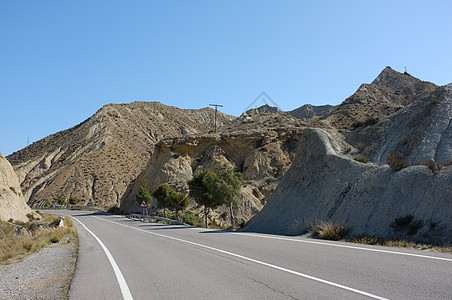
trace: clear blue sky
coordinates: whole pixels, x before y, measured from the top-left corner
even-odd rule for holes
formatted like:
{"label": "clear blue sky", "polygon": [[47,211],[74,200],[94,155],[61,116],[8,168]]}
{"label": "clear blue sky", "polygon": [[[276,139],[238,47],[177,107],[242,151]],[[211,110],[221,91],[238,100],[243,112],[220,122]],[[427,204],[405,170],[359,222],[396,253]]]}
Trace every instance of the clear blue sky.
{"label": "clear blue sky", "polygon": [[393,1],[251,0],[132,0],[0,0],[0,152],[7,155],[26,146],[28,137],[31,143],[51,134],[78,124],[92,115],[105,104],[156,100],[168,105],[184,108],[201,108],[213,103],[224,104],[223,112],[237,116],[264,90],[283,110],[291,110],[305,104],[339,104],[363,83],[369,83],[388,65],[403,73],[405,65],[412,76],[442,85],[452,82],[452,1]]}

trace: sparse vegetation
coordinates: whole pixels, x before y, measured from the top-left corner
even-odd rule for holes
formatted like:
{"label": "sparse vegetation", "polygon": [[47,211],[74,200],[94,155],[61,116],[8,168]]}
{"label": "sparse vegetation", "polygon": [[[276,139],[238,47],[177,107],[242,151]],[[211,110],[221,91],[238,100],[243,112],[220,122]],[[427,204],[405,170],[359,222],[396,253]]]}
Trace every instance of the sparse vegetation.
{"label": "sparse vegetation", "polygon": [[58,204],[62,206],[64,206],[66,203],[66,199],[62,196],[60,196],[57,200]]}
{"label": "sparse vegetation", "polygon": [[211,209],[215,209],[220,206],[225,205],[229,207],[231,219],[231,223],[233,226],[234,219],[232,207],[239,202],[238,194],[239,194],[243,178],[241,173],[233,171],[232,167],[224,164],[221,164],[216,167],[215,172],[208,170],[203,170],[196,172],[193,178],[187,182],[190,188],[189,195],[200,205],[204,206],[205,223],[206,229],[208,226],[208,215]]}
{"label": "sparse vegetation", "polygon": [[78,201],[78,199],[72,196],[71,196],[69,200],[69,204],[72,205],[77,205]]}
{"label": "sparse vegetation", "polygon": [[434,162],[433,160],[430,160],[425,163],[425,164],[434,174],[438,174],[441,169],[442,169],[442,165]]}
{"label": "sparse vegetation", "polygon": [[187,182],[190,188],[189,195],[200,205],[204,206],[205,227],[208,228],[208,216],[211,209],[215,209],[223,204],[220,199],[216,197],[216,182],[218,179],[217,175],[213,172],[209,170],[202,170],[195,173],[192,179]]}
{"label": "sparse vegetation", "polygon": [[41,214],[42,218],[35,218],[25,223],[19,222],[8,222],[0,221],[0,264],[7,264],[13,261],[21,260],[28,255],[36,252],[48,245],[62,241],[64,236],[70,236],[69,238],[76,238],[77,234],[74,226],[72,222],[69,218],[64,218],[64,227],[59,227],[60,218],[47,214]]}
{"label": "sparse vegetation", "polygon": [[225,164],[221,164],[214,170],[218,176],[218,186],[219,198],[223,199],[224,205],[226,205],[229,209],[231,226],[234,226],[235,221],[235,217],[233,213],[233,206],[240,203],[239,195],[243,180],[242,174],[238,172],[234,172],[232,166]]}
{"label": "sparse vegetation", "polygon": [[388,164],[393,170],[398,171],[408,167],[408,165],[406,161],[405,160],[403,155],[399,155],[397,154],[393,151],[391,151],[387,156],[387,162]]}
{"label": "sparse vegetation", "polygon": [[347,241],[350,242],[361,244],[374,245],[390,247],[395,247],[408,248],[422,250],[429,250],[448,253],[452,253],[452,247],[438,247],[430,245],[417,243],[409,241],[398,239],[386,238],[382,238],[375,236],[371,237],[367,236],[361,236],[347,239]]}
{"label": "sparse vegetation", "polygon": [[367,164],[368,162],[369,164],[370,159],[367,157],[363,155],[356,155],[358,156],[354,157],[354,160],[359,162]]}
{"label": "sparse vegetation", "polygon": [[412,222],[412,221],[414,218],[414,216],[410,214],[405,216],[397,217],[391,222],[390,227],[393,228],[401,227],[407,225]]}
{"label": "sparse vegetation", "polygon": [[[204,221],[203,217],[198,214],[191,212],[183,212],[178,215],[179,219],[180,222],[193,226],[197,227],[201,227],[204,226]],[[169,212],[167,212],[166,216],[161,213],[157,214],[159,215],[157,216],[164,217],[174,220],[176,219],[176,217],[175,213]]]}
{"label": "sparse vegetation", "polygon": [[344,226],[336,224],[330,221],[323,221],[311,226],[311,227],[310,231],[313,237],[321,239],[332,240],[339,240],[343,238],[347,235],[348,231]]}
{"label": "sparse vegetation", "polygon": [[423,224],[422,220],[414,220],[414,216],[410,214],[410,215],[403,216],[395,218],[390,224],[389,226],[395,230],[400,231],[404,231],[408,235],[415,235],[418,231],[423,225]]}
{"label": "sparse vegetation", "polygon": [[136,196],[136,200],[139,205],[140,203],[141,205],[142,201],[146,201],[149,207],[152,203],[153,199],[148,189],[143,186],[140,186],[140,189],[137,195]]}
{"label": "sparse vegetation", "polygon": [[356,121],[353,123],[351,125],[353,129],[357,129],[357,128],[365,126],[374,125],[378,123],[379,122],[379,118],[372,117],[368,117],[366,120],[362,121]]}

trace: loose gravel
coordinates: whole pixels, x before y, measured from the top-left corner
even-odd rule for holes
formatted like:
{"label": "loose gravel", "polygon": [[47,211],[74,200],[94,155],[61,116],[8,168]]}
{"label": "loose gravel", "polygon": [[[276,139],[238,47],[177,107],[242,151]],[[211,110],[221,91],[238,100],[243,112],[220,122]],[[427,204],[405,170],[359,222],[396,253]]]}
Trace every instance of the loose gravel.
{"label": "loose gravel", "polygon": [[73,270],[73,254],[76,248],[76,243],[73,238],[69,244],[67,240],[63,239],[60,243],[51,245],[32,255],[20,262],[13,263],[8,265],[0,266],[0,299],[59,299],[67,299],[67,284],[69,284],[69,279]]}

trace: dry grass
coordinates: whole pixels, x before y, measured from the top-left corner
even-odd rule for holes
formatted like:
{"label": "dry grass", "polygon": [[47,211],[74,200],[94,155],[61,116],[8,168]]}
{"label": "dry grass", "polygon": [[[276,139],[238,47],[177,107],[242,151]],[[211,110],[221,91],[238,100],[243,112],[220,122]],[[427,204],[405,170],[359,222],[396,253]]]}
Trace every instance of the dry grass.
{"label": "dry grass", "polygon": [[322,221],[312,226],[310,231],[315,238],[330,240],[339,240],[343,238],[347,235],[348,231],[344,226],[339,225],[335,224],[330,221]]}
{"label": "dry grass", "polygon": [[38,251],[48,245],[55,243],[62,242],[66,236],[78,237],[72,221],[67,217],[64,221],[64,227],[58,227],[59,218],[48,214],[42,214],[42,219],[38,220],[31,220],[25,223],[15,223],[27,229],[28,233],[17,234],[15,231],[12,223],[0,221],[0,264],[6,264],[24,259],[27,256]]}
{"label": "dry grass", "polygon": [[409,241],[402,240],[396,239],[388,239],[380,238],[376,236],[371,237],[367,236],[363,236],[359,237],[353,238],[346,241],[356,243],[362,244],[383,246],[392,247],[405,248],[421,250],[427,250],[439,252],[444,253],[452,253],[452,246],[444,246],[442,247],[424,244],[417,243]]}

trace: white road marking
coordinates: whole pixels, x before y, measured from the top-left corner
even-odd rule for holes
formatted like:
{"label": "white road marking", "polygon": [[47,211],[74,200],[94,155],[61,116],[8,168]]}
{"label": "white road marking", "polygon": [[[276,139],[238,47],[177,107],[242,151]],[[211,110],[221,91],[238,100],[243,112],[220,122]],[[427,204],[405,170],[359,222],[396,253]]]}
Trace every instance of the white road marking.
{"label": "white road marking", "polygon": [[111,254],[108,249],[99,238],[80,221],[76,218],[72,217],[74,219],[84,227],[97,241],[100,245],[104,251],[113,269],[117,279],[124,300],[133,300],[133,298],[123,275]]}
{"label": "white road marking", "polygon": [[346,290],[366,296],[374,299],[387,300],[386,298],[376,295],[360,290],[326,280],[316,277],[295,271],[278,266],[241,255],[209,246],[178,238],[144,230],[142,229],[104,219],[97,217],[93,217],[106,222],[110,222],[115,224],[139,231],[149,234],[165,238],[189,244],[214,251],[245,260],[258,264],[262,265],[285,272],[305,278],[319,282],[342,289]]}
{"label": "white road marking", "polygon": [[408,256],[424,258],[430,259],[447,261],[452,262],[452,259],[440,257],[430,256],[418,254],[400,252],[396,251],[377,249],[368,248],[356,246],[336,244],[329,243],[325,242],[305,240],[295,239],[280,237],[264,235],[260,235],[250,234],[238,232],[225,232],[227,233],[254,237],[280,240],[297,242],[314,244],[323,245],[342,248],[346,248],[365,251],[378,252],[391,254]]}

